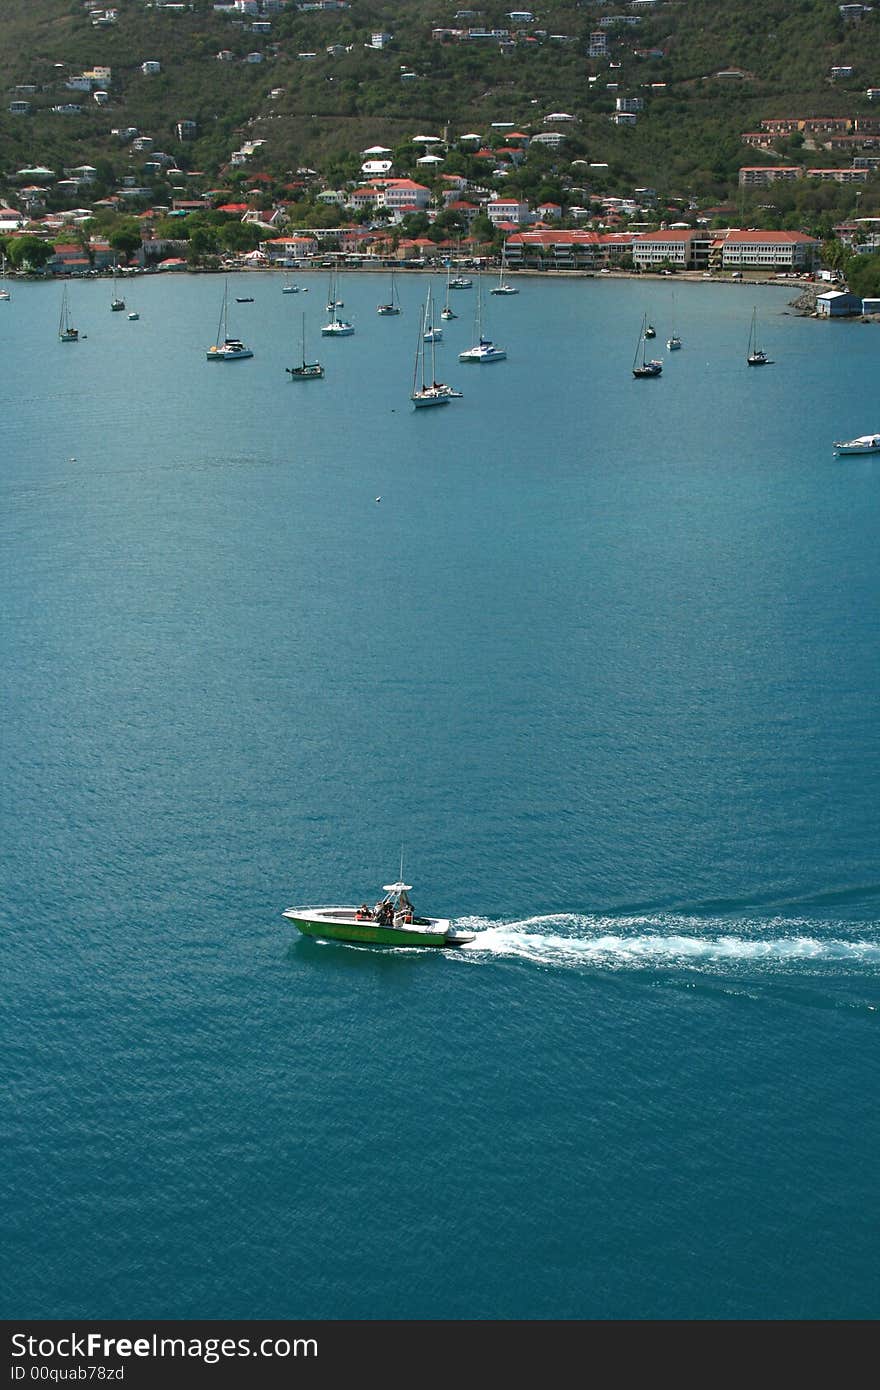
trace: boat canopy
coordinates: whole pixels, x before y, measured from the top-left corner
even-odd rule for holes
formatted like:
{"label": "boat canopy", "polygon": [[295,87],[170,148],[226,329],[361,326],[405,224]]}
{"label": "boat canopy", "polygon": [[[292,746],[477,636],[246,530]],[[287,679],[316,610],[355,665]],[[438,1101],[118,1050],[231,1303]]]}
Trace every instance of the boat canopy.
{"label": "boat canopy", "polygon": [[398,882],[390,885],[383,885],[383,891],[391,893],[399,893],[405,891],[411,891],[413,885],[408,885],[402,882]]}

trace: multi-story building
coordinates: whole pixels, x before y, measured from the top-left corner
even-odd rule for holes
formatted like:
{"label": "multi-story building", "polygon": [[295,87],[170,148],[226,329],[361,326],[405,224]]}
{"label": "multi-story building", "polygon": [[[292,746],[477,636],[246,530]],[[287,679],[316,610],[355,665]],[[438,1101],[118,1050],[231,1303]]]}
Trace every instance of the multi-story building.
{"label": "multi-story building", "polygon": [[744,166],[739,169],[739,186],[758,186],[767,185],[779,180],[794,180],[803,176],[803,169],[799,166]]}
{"label": "multi-story building", "polygon": [[730,230],[721,242],[721,267],[726,270],[754,269],[796,271],[811,270],[819,255],[821,246],[820,241],[803,233],[794,231]]}

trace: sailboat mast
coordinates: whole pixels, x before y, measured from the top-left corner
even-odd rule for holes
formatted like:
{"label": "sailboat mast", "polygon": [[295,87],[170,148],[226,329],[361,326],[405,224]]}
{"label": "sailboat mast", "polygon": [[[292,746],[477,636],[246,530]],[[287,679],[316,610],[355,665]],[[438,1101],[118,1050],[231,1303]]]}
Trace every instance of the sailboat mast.
{"label": "sailboat mast", "polygon": [[427,303],[419,321],[417,343],[417,349],[415,357],[412,392],[414,397],[418,389],[419,369],[421,361],[422,390],[424,387],[424,334],[426,330],[427,316]]}
{"label": "sailboat mast", "polygon": [[[436,364],[435,360],[436,340],[436,334],[434,330],[433,319],[433,306],[431,293],[429,291],[428,302],[431,307],[430,312],[431,334],[431,386],[433,387],[436,381]],[[401,856],[401,882],[403,878],[402,865],[402,853]]]}

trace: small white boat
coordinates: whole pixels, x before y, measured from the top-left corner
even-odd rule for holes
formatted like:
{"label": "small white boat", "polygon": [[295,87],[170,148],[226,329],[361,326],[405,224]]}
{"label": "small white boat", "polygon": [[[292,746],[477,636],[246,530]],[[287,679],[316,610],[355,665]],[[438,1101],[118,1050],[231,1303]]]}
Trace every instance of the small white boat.
{"label": "small white boat", "polygon": [[2,284],[0,284],[0,301],[7,301],[11,300],[11,295],[6,286],[6,256],[2,254],[2,264],[0,264],[0,280],[2,280]]}
{"label": "small white boat", "polygon": [[673,333],[667,340],[667,347],[669,351],[673,351],[680,350],[682,346],[682,340],[677,334]]}
{"label": "small white boat", "polygon": [[425,324],[424,339],[427,342],[438,342],[442,341],[443,335],[443,329],[430,323]]}
{"label": "small white boat", "polygon": [[228,335],[228,281],[224,287],[224,292],[218,329],[217,342],[206,350],[206,357],[208,361],[224,361],[241,360],[253,357],[253,352],[239,339]]}
{"label": "small white boat", "polygon": [[139,320],[139,311],[131,311],[128,315],[129,321],[135,321]]}
{"label": "small white boat", "polygon": [[869,435],[859,436],[847,441],[839,441],[834,443],[834,452],[838,455],[861,454],[880,454],[880,433]]}
{"label": "small white boat", "polygon": [[450,279],[448,283],[448,287],[454,289],[458,289],[471,288],[473,281],[466,276],[458,275]]}
{"label": "small white boat", "polygon": [[645,339],[652,339],[656,337],[656,330],[653,325],[645,323],[644,335]]}

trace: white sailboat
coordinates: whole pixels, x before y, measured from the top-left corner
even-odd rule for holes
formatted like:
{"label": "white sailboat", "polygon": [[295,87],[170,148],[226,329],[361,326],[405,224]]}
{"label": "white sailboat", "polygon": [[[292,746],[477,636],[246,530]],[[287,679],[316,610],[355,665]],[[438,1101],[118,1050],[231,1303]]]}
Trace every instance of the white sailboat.
{"label": "white sailboat", "polygon": [[758,344],[756,308],[754,306],[751,323],[747,353],[747,365],[754,366],[771,365],[772,361],[768,358],[766,353]]}
{"label": "white sailboat", "polygon": [[481,276],[478,272],[475,330],[477,340],[474,346],[459,354],[459,361],[463,363],[473,363],[482,364],[505,360],[507,355],[506,351],[493,343],[491,339],[484,335],[483,324],[482,283]]}
{"label": "white sailboat", "polygon": [[351,322],[341,319],[337,311],[343,306],[343,301],[336,298],[336,272],[335,268],[331,271],[330,286],[327,310],[331,316],[330,321],[321,328],[321,335],[327,337],[335,337],[350,336],[356,332]]}
{"label": "white sailboat", "polygon": [[490,293],[494,295],[510,295],[519,293],[518,288],[508,283],[505,278],[506,270],[506,251],[503,246],[502,251],[499,284],[491,289]]}
{"label": "white sailboat", "polygon": [[299,292],[299,286],[291,282],[289,276],[287,276],[282,287],[282,294],[291,294]]}
{"label": "white sailboat", "polygon": [[206,351],[207,361],[223,361],[240,360],[252,357],[254,353],[239,339],[228,335],[228,280],[224,285],[224,290],[217,336],[217,342]]}
{"label": "white sailboat", "polygon": [[[415,409],[444,405],[448,404],[451,399],[461,397],[461,393],[448,385],[436,381],[435,337],[428,337],[428,327],[432,317],[432,296],[429,290],[420,322],[414,369],[411,399]],[[430,344],[430,375],[426,369],[426,342]]]}
{"label": "white sailboat", "polygon": [[11,295],[7,287],[6,280],[6,257],[4,253],[2,256],[2,266],[0,266],[0,301],[11,301]]}
{"label": "white sailboat", "polygon": [[324,366],[318,362],[307,362],[305,354],[305,312],[302,316],[302,360],[301,365],[284,369],[291,375],[293,380],[307,380],[324,378]]}
{"label": "white sailboat", "polygon": [[61,342],[75,342],[79,340],[79,332],[75,327],[71,326],[68,299],[68,290],[66,284],[63,289],[58,335]]}

